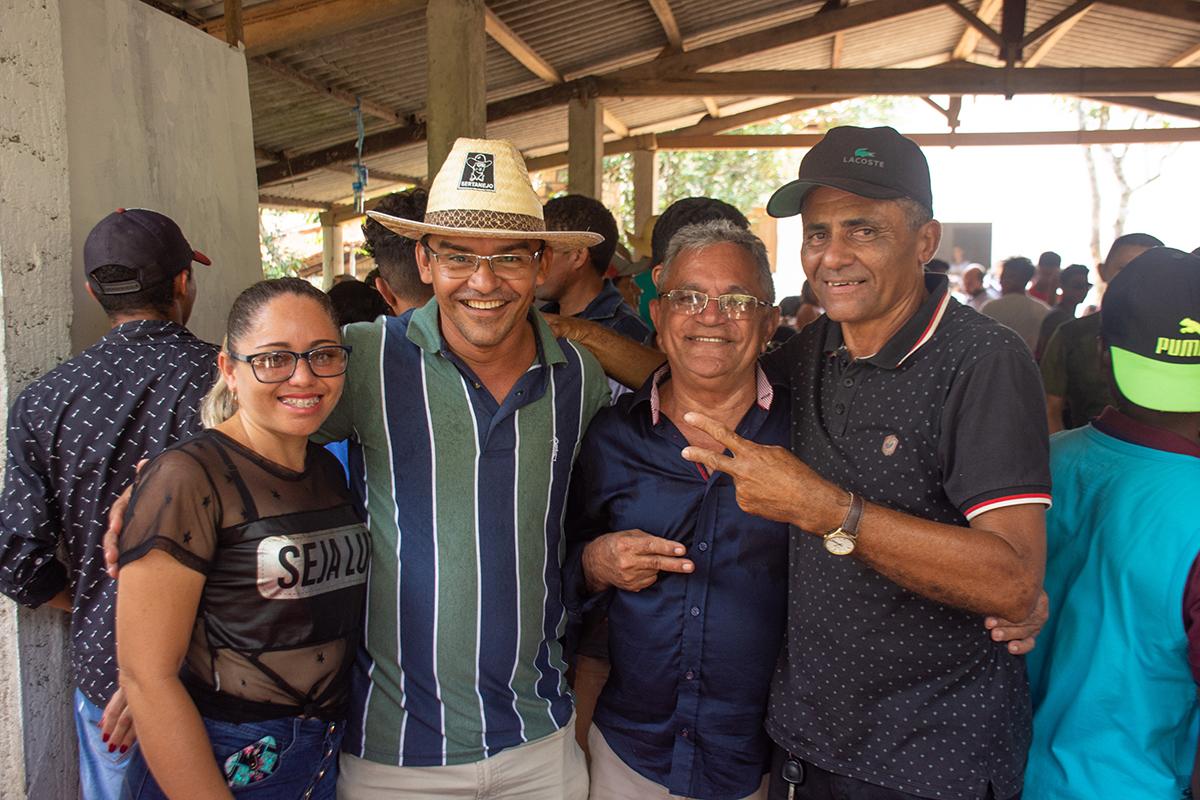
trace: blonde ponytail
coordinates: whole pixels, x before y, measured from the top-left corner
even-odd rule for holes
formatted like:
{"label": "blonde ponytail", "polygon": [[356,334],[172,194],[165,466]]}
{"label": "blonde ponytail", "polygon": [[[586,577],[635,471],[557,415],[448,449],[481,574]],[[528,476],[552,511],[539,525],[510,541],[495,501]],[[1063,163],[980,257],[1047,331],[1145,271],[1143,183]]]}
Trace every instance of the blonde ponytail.
{"label": "blonde ponytail", "polygon": [[[216,381],[202,400],[200,408],[201,422],[204,428],[213,428],[230,418],[237,410],[237,399],[226,382],[223,375],[218,374]],[[228,336],[222,343],[222,351],[228,352]]]}

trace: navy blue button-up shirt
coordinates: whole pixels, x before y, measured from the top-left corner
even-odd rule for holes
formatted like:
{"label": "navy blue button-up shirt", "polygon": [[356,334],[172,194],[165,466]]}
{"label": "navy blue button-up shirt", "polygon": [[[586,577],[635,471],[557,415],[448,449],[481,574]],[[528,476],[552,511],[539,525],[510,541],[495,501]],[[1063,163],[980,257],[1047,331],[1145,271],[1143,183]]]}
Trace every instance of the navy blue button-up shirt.
{"label": "navy blue button-up shirt", "polygon": [[[611,280],[605,279],[601,290],[582,311],[574,316],[596,322],[640,343],[646,342],[650,335],[650,328],[634,309],[629,306]],[[558,301],[552,301],[543,305],[542,310],[548,313],[560,313]]]}
{"label": "navy blue button-up shirt", "polygon": [[[664,368],[636,392],[598,413],[582,445],[572,482],[567,528],[568,544],[568,605],[577,614],[585,600],[580,561],[583,545],[606,532],[635,528],[685,544],[696,569],[692,574],[662,573],[653,585],[639,592],[608,591],[611,672],[593,718],[608,744],[626,765],[677,795],[722,800],[746,797],[758,788],[768,764],[769,743],[762,727],[768,692],[783,633],[787,584],[787,527],[739,510],[732,480],[722,472],[711,475],[679,454],[688,442],[657,406],[657,384],[669,377]],[[758,398],[737,427],[739,435],[762,444],[787,445],[789,429],[788,399],[758,370]]]}

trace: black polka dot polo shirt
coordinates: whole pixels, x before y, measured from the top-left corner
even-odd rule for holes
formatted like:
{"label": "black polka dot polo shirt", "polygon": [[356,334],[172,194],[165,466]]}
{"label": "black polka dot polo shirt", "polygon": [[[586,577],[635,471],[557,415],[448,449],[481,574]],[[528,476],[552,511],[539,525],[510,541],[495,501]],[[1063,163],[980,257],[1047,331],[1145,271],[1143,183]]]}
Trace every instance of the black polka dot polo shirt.
{"label": "black polka dot polo shirt", "polygon": [[[780,747],[827,770],[923,797],[968,800],[985,797],[990,786],[999,799],[1019,792],[1032,728],[1025,662],[991,640],[981,616],[917,596],[853,558],[827,554],[820,537],[794,530],[790,553],[789,622],[770,697],[767,730]],[[944,276],[927,276],[928,297],[919,310],[875,356],[855,360],[843,346],[840,325],[822,317],[765,359],[769,369],[787,371],[793,395],[792,451],[824,478],[875,503],[922,518],[962,527],[962,536],[970,536],[969,520],[988,510],[1021,503],[1049,503],[1048,439],[1040,378],[1028,349],[1015,333],[949,297]]]}

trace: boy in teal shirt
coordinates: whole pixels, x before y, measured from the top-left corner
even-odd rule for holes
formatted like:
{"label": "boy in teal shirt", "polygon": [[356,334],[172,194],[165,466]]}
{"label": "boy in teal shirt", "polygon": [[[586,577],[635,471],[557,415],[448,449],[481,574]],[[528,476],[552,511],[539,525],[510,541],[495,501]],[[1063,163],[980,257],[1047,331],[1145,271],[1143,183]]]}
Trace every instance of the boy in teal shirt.
{"label": "boy in teal shirt", "polygon": [[1054,506],[1047,516],[1048,553],[1045,585],[1053,612],[1028,663],[1034,706],[1034,737],[1028,760],[1024,798],[1181,798],[1195,786],[1200,680],[1200,590],[1200,388],[1200,278],[1200,258],[1167,248],[1154,248],[1133,261],[1108,287],[1101,326],[1106,368],[1111,371],[1117,402],[1088,426],[1052,437],[1051,458]]}

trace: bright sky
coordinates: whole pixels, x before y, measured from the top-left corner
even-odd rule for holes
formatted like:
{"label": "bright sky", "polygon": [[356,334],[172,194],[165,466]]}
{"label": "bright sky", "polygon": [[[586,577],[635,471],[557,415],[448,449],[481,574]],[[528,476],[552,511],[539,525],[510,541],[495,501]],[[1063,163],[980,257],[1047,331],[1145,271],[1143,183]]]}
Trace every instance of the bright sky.
{"label": "bright sky", "polygon": [[[1072,145],[1030,147],[932,147],[925,150],[931,169],[935,216],[944,222],[992,222],[992,263],[1011,255],[1025,255],[1035,260],[1044,249],[1059,252],[1065,264],[1082,263],[1090,266],[1091,204],[1083,147]],[[1188,251],[1200,245],[1194,197],[1200,166],[1200,143],[1133,145],[1125,163],[1131,182],[1136,185],[1163,166],[1162,176],[1132,196],[1124,232],[1141,231],[1153,234],[1172,246]],[[1060,98],[1033,96],[1007,100],[997,97],[964,98],[959,132],[1078,130],[1077,119]],[[799,263],[800,231],[799,216],[780,221],[776,282],[777,296],[797,294],[804,280]],[[944,118],[920,101],[897,103],[896,115],[886,123],[905,133],[946,132]],[[1101,246],[1105,251],[1112,241],[1117,189],[1108,162],[1096,148],[1102,195]],[[1133,117],[1123,112],[1112,127],[1129,127]],[[1182,127],[1192,123],[1173,119],[1172,126]]]}

